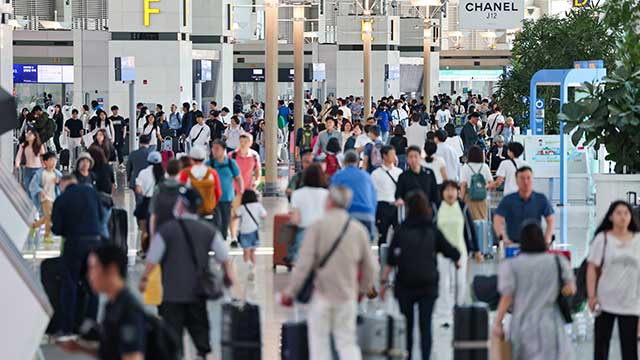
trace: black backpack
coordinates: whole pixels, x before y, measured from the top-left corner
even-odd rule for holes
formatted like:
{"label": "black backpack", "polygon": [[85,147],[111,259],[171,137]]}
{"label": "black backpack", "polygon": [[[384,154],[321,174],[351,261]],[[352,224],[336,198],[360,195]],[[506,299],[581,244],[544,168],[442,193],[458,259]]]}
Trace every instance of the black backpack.
{"label": "black backpack", "polygon": [[156,228],[168,221],[174,219],[173,210],[175,204],[179,195],[178,187],[174,187],[168,186],[164,181],[158,185],[158,192],[155,205],[156,223]]}
{"label": "black backpack", "polygon": [[[435,234],[433,227],[427,227],[419,228],[402,226],[399,231],[398,236],[402,236],[399,243],[400,251],[400,255],[397,261],[397,283],[402,287],[408,289],[422,289],[437,285],[438,277],[437,268],[435,264],[436,251],[435,248]],[[417,231],[421,232],[422,236],[416,236]],[[434,239],[427,242],[427,238]],[[434,262],[430,265],[426,262]],[[408,234],[400,234],[404,232]]]}

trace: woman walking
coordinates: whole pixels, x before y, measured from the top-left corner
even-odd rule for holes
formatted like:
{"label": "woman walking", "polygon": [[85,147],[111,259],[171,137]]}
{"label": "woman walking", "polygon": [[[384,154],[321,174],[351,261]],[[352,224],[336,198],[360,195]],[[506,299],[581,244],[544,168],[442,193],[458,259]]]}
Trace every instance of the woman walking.
{"label": "woman walking", "polygon": [[587,271],[587,288],[589,309],[596,315],[595,324],[594,360],[605,360],[609,358],[610,344],[614,323],[617,319],[622,359],[627,360],[633,360],[638,359],[637,339],[638,323],[640,312],[640,238],[638,234],[638,226],[633,219],[631,206],[622,200],[612,203],[597,231],[590,249]]}
{"label": "woman walking", "polygon": [[24,141],[19,145],[15,161],[15,166],[16,170],[20,170],[20,166],[24,166],[22,180],[23,189],[28,192],[29,186],[33,177],[37,170],[41,169],[43,165],[40,157],[45,154],[45,146],[41,143],[39,135],[36,130],[27,130]]}
{"label": "woman walking", "polygon": [[501,338],[505,336],[502,322],[509,308],[512,307],[512,316],[509,328],[508,338],[511,342],[514,360],[544,360],[557,359],[568,360],[573,359],[572,345],[564,329],[565,322],[556,301],[561,291],[565,296],[575,294],[576,288],[573,272],[569,262],[564,256],[547,253],[547,245],[541,227],[534,223],[523,226],[521,233],[520,244],[521,253],[516,257],[502,261],[498,276],[498,285],[501,296],[493,330],[495,336]]}

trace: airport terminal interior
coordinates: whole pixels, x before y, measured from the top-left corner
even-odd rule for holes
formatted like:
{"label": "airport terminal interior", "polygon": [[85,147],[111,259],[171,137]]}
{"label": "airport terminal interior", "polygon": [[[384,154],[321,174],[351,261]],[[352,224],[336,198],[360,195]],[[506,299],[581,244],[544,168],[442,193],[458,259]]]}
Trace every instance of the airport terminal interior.
{"label": "airport terminal interior", "polygon": [[640,0],[0,0],[0,307],[0,360],[179,360],[334,360],[637,359],[640,340],[640,203]]}

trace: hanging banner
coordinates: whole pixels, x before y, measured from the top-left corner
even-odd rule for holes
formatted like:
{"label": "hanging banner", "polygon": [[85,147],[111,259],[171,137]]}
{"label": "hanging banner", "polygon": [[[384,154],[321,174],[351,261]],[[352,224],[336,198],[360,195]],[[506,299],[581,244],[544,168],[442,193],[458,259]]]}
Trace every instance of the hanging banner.
{"label": "hanging banner", "polygon": [[469,30],[506,29],[521,28],[525,10],[524,5],[524,0],[491,1],[481,0],[460,0],[459,9],[459,23],[460,29]]}

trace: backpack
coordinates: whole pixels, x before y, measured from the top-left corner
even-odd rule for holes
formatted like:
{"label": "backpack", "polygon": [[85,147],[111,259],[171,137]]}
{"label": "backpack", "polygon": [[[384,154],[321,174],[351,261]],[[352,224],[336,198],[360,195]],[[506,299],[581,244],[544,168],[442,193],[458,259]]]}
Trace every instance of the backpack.
{"label": "backpack", "polygon": [[383,163],[383,158],[381,152],[382,147],[384,146],[382,142],[378,142],[374,144],[370,144],[372,145],[370,154],[369,159],[370,166],[375,167],[380,167]]}
{"label": "backpack", "polygon": [[328,176],[332,176],[340,169],[340,165],[336,155],[334,154],[326,154],[325,163],[326,161],[326,168],[325,172]]}
{"label": "backpack", "polygon": [[302,151],[312,151],[313,146],[312,146],[314,134],[313,133],[313,129],[309,127],[304,127],[302,130],[302,136],[301,143],[300,147]]}
{"label": "backpack", "polygon": [[199,214],[204,216],[213,214],[213,210],[214,210],[217,204],[217,200],[215,192],[215,181],[213,177],[213,169],[209,168],[207,173],[203,179],[198,179],[194,177],[189,169],[189,176],[191,187],[197,190],[200,194],[203,200],[203,203],[198,212]]}
{"label": "backpack", "polygon": [[483,175],[479,172],[477,172],[472,168],[470,164],[466,164],[471,170],[473,174],[472,174],[470,183],[468,187],[468,193],[471,200],[476,201],[481,201],[487,199],[486,181]]}
{"label": "backpack", "polygon": [[164,181],[158,185],[158,191],[156,199],[155,208],[154,207],[156,218],[156,228],[157,228],[164,223],[174,218],[173,209],[179,195],[178,191],[179,187],[174,187],[168,186]]}

